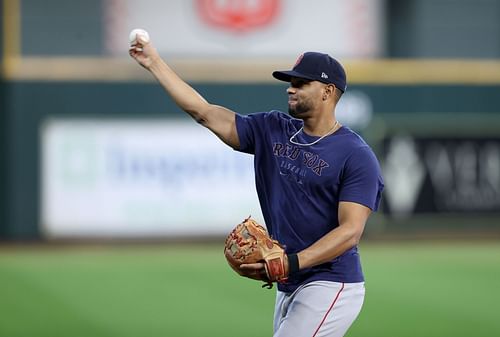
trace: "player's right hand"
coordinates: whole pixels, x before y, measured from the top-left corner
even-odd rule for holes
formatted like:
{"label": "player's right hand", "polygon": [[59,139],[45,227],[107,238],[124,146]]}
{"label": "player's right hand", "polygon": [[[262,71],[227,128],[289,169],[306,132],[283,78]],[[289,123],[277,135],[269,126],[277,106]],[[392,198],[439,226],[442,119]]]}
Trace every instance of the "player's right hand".
{"label": "player's right hand", "polygon": [[129,50],[129,55],[133,58],[142,66],[148,70],[154,62],[159,59],[159,55],[157,51],[153,46],[151,42],[144,39],[141,35],[137,35],[136,40],[130,45]]}
{"label": "player's right hand", "polygon": [[237,270],[236,271],[242,276],[256,280],[268,281],[269,280],[265,267],[265,263],[262,263],[258,262],[260,263],[245,264],[241,264]]}

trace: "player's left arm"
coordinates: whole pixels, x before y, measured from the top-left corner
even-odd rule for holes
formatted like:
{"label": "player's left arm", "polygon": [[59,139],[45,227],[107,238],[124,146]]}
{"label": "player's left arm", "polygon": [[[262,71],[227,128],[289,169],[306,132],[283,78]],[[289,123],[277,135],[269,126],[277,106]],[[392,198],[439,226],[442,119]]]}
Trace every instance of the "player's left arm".
{"label": "player's left arm", "polygon": [[371,209],[358,203],[343,201],[339,203],[339,226],[332,230],[310,246],[297,254],[300,269],[310,267],[330,261],[358,244],[362,235],[366,223],[371,212]]}
{"label": "player's left arm", "polygon": [[[362,235],[366,223],[371,212],[371,209],[358,203],[343,201],[339,203],[339,226],[332,230],[310,246],[297,254],[300,269],[306,268],[328,262],[358,244]],[[261,276],[265,274],[263,262],[262,263],[246,264],[240,266],[241,271],[240,275],[256,279],[262,279]],[[285,255],[286,267],[287,274],[289,269],[287,256]]]}

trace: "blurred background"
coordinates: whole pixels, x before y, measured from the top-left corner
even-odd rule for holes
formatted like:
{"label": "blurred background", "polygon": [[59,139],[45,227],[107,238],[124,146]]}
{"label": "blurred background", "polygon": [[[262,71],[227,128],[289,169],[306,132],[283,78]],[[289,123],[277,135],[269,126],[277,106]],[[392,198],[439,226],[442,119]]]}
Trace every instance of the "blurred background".
{"label": "blurred background", "polygon": [[[336,111],[341,122],[362,134],[380,158],[386,184],[381,210],[370,218],[361,247],[368,287],[365,308],[348,336],[499,336],[500,285],[500,0],[318,0],[311,2],[295,0],[44,0],[2,0],[0,10],[0,336],[134,336],[262,336],[271,335],[273,292],[262,291],[254,282],[235,277],[221,255],[225,234],[249,214],[263,222],[253,182],[252,157],[232,151],[178,109],[152,77],[128,56],[128,34],[134,28],[146,29],[163,58],[208,100],[241,113],[287,109],[286,84],[273,80],[271,71],[291,68],[300,53],[313,50],[328,53],[345,64],[349,86]],[[242,329],[251,320],[259,329]]]}

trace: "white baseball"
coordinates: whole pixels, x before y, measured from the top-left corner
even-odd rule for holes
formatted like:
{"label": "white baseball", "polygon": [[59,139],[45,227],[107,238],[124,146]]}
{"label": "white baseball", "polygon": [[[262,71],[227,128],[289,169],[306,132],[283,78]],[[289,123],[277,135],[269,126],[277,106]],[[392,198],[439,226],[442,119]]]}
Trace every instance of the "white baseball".
{"label": "white baseball", "polygon": [[140,35],[145,42],[149,42],[150,38],[148,32],[143,29],[133,29],[130,33],[129,37],[129,41],[131,44],[135,42],[138,35]]}

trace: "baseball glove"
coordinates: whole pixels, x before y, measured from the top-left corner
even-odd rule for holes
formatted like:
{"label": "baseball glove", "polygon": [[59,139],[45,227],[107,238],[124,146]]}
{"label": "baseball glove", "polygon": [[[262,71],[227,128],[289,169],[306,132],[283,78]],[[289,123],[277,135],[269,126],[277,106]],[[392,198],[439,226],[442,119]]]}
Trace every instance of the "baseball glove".
{"label": "baseball glove", "polygon": [[[284,282],[287,278],[285,264],[285,253],[284,249],[277,241],[272,239],[264,228],[254,220],[248,217],[231,231],[226,239],[224,253],[227,260],[232,269],[236,271],[240,275],[262,280],[266,282],[263,287],[272,288],[272,282]],[[257,278],[246,275],[240,269],[240,264],[251,264],[253,263],[264,263],[265,267],[265,276],[264,274]]]}

